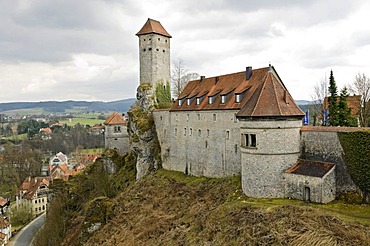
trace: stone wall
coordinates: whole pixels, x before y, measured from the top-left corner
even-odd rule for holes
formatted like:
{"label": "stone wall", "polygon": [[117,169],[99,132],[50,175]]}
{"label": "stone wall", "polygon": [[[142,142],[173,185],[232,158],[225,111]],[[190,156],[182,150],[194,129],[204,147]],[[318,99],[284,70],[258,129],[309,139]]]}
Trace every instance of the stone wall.
{"label": "stone wall", "polygon": [[[121,154],[127,153],[129,149],[129,139],[126,125],[105,125],[105,133],[104,131],[105,139],[105,148],[118,150]],[[119,130],[116,128],[119,126]]]}
{"label": "stone wall", "polygon": [[309,200],[312,202],[321,203],[327,203],[333,201],[336,197],[335,176],[335,172],[333,167],[323,178],[318,177],[314,177],[302,175],[298,175],[289,173],[285,173],[284,175],[286,179],[285,188],[285,197],[300,200],[305,200],[305,195],[306,187],[309,188],[310,192]]}
{"label": "stone wall", "polygon": [[162,165],[164,169],[179,171],[195,176],[218,177],[224,177],[236,175],[240,175],[241,171],[240,160],[240,132],[239,123],[235,117],[236,110],[231,110],[215,111],[208,111],[155,111],[154,116],[158,137],[161,147]]}
{"label": "stone wall", "polygon": [[[346,166],[342,157],[343,153],[343,150],[339,140],[337,132],[342,130],[340,128],[336,128],[326,129],[321,127],[313,128],[315,127],[307,128],[303,127],[301,133],[301,158],[335,163],[336,164],[335,173],[336,180],[337,194],[338,195],[343,192],[348,191],[355,191],[357,188],[348,174]],[[334,131],[328,131],[330,130],[336,130]]]}
{"label": "stone wall", "polygon": [[154,90],[156,84],[160,81],[164,83],[170,82],[170,38],[166,37],[156,34],[148,34],[139,36],[140,69],[140,84],[152,84]]}
{"label": "stone wall", "polygon": [[241,146],[242,185],[243,191],[247,196],[263,198],[283,198],[285,195],[285,187],[284,172],[296,162],[299,156],[300,146],[300,135],[301,120],[282,120],[278,121],[270,120],[261,121],[241,121],[241,132],[242,136],[253,134],[256,136],[256,146]]}

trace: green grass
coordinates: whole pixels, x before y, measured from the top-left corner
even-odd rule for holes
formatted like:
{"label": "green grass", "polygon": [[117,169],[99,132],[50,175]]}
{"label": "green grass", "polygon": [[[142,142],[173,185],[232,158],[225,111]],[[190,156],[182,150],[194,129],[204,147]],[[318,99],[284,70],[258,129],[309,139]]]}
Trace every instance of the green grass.
{"label": "green grass", "polygon": [[76,117],[78,118],[72,118],[65,120],[61,120],[60,123],[62,124],[66,124],[70,126],[73,126],[77,124],[78,123],[84,125],[88,125],[92,126],[96,124],[101,124],[106,120],[102,120],[94,118]]}
{"label": "green grass", "polygon": [[331,215],[350,222],[358,222],[366,225],[370,225],[370,205],[365,205],[347,204],[342,201],[335,201],[325,204],[308,203],[300,200],[286,199],[267,199],[251,198],[247,197],[242,193],[240,180],[239,176],[228,178],[223,178],[219,179],[213,178],[197,177],[185,175],[181,172],[177,172],[160,169],[157,173],[177,181],[192,185],[196,184],[200,184],[204,182],[210,183],[211,182],[221,182],[224,180],[230,179],[232,183],[239,187],[229,198],[229,206],[241,207],[245,205],[250,205],[253,207],[268,210],[278,209],[284,206],[295,206],[316,209],[322,213]]}
{"label": "green grass", "polygon": [[17,114],[22,116],[29,115],[37,115],[46,114],[50,112],[46,112],[43,108],[31,108],[29,109],[22,109],[8,110],[3,112],[4,114],[9,115],[15,115]]}
{"label": "green grass", "polygon": [[5,138],[8,140],[12,140],[10,141],[19,140],[23,140],[27,139],[27,133],[23,133],[25,134],[19,134],[15,136],[9,136]]}
{"label": "green grass", "polygon": [[104,148],[103,150],[103,148],[99,148],[95,149],[84,149],[80,152],[83,154],[90,154],[99,153],[103,153]]}

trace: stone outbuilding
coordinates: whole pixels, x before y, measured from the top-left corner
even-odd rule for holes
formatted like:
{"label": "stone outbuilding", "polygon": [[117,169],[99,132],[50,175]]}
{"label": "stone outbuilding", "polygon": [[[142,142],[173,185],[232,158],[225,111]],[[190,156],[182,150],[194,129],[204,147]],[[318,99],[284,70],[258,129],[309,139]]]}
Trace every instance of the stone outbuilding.
{"label": "stone outbuilding", "polygon": [[105,127],[104,133],[105,139],[105,148],[109,149],[113,149],[121,152],[122,153],[127,153],[129,148],[129,141],[127,129],[127,122],[124,115],[117,112],[114,112],[114,113],[110,115],[104,123],[103,123]]}
{"label": "stone outbuilding", "polygon": [[285,185],[286,198],[290,198],[312,202],[321,203],[327,203],[335,200],[336,195],[335,174],[335,164],[332,163],[300,159],[299,161],[288,170],[286,172],[284,176],[286,180]]}

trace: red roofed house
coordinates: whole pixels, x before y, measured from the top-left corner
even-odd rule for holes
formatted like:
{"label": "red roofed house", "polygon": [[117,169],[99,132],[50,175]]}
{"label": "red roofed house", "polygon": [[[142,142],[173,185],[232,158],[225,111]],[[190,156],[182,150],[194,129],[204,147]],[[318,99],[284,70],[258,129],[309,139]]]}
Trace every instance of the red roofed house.
{"label": "red roofed house", "polygon": [[104,123],[105,129],[104,135],[105,137],[105,148],[109,149],[113,149],[121,152],[122,153],[128,153],[129,143],[127,128],[127,122],[124,116],[118,113],[119,112],[115,112],[111,115],[110,115]]}
{"label": "red roofed house", "polygon": [[[359,122],[360,113],[361,103],[361,95],[354,95],[352,96],[348,96],[346,100],[349,108],[351,108],[351,112],[352,116],[356,118],[358,121]],[[325,97],[323,103],[322,108],[323,112],[324,110],[328,110],[329,105],[328,104],[328,97]],[[339,100],[339,95],[338,97],[338,102]]]}
{"label": "red roofed house", "polygon": [[31,206],[33,215],[37,216],[38,215],[46,211],[48,201],[49,183],[49,178],[45,177],[34,177],[36,178],[27,177],[24,181],[20,187],[19,191],[19,195],[20,203],[28,202]]}
{"label": "red roofed house", "polygon": [[11,224],[9,220],[8,219],[1,216],[0,217],[0,245],[3,246],[7,244],[12,235],[11,230]]}

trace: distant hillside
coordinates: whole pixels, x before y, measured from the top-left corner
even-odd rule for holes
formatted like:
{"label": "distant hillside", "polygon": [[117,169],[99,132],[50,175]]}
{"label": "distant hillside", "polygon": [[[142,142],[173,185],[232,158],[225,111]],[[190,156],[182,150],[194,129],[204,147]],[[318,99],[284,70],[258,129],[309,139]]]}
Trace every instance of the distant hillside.
{"label": "distant hillside", "polygon": [[50,113],[57,113],[80,112],[92,111],[99,112],[109,112],[114,111],[123,112],[127,112],[136,99],[131,98],[117,101],[108,102],[94,101],[90,102],[86,101],[55,101],[33,102],[20,102],[4,103],[0,103],[0,113],[15,113],[20,110],[25,111],[34,112],[37,108],[37,112]]}

